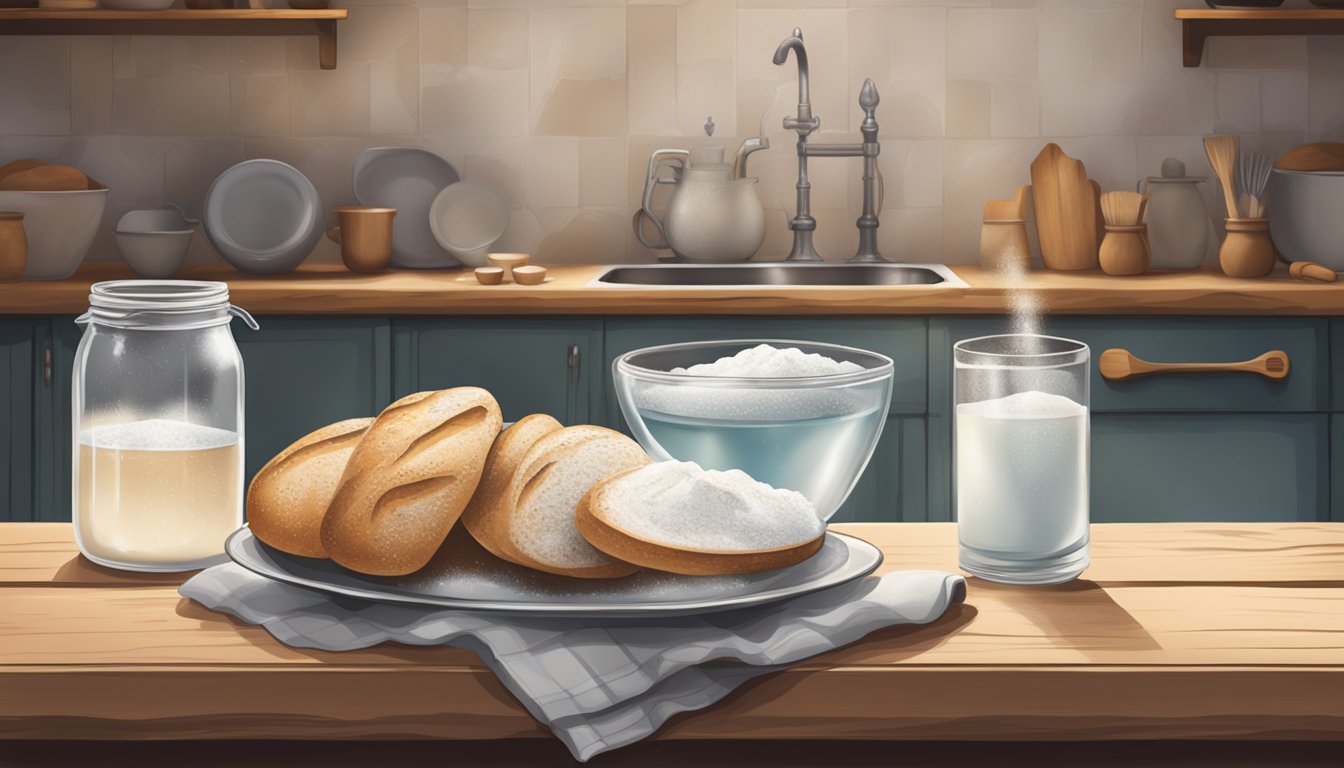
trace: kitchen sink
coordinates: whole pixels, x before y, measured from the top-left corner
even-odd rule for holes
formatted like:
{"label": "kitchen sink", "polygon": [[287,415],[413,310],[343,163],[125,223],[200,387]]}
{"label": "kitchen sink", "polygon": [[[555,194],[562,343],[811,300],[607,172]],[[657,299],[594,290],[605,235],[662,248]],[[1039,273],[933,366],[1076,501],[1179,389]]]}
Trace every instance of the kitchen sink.
{"label": "kitchen sink", "polygon": [[890,287],[913,286],[966,287],[968,286],[942,264],[850,263],[755,263],[751,264],[671,264],[615,266],[606,269],[593,280],[591,287],[631,286],[660,287],[839,286],[877,286]]}

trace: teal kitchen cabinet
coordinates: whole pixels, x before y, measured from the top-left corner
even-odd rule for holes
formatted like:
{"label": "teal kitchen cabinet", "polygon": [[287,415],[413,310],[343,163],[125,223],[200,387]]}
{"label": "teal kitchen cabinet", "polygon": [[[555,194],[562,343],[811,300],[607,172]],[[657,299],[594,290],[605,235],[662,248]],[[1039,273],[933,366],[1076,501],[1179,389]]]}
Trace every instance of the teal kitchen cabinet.
{"label": "teal kitchen cabinet", "polygon": [[1331,411],[1336,412],[1344,412],[1344,319],[1335,319],[1330,322],[1329,337],[1331,344]]}
{"label": "teal kitchen cabinet", "polygon": [[539,317],[531,318],[462,318],[394,320],[394,390],[397,398],[418,391],[459,386],[480,386],[492,392],[501,405],[505,421],[514,421],[533,413],[547,413],[565,424],[594,423],[601,406],[600,366],[602,358],[603,322],[597,318]]}
{"label": "teal kitchen cabinet", "polygon": [[43,345],[39,339],[46,335],[38,330],[45,327],[46,321],[0,320],[0,386],[3,390],[5,408],[0,411],[0,471],[0,493],[7,507],[0,511],[0,521],[15,520],[29,520],[34,507],[33,484],[34,460],[33,453],[35,386],[40,386]]}
{"label": "teal kitchen cabinet", "polygon": [[[1329,326],[1326,320],[1306,318],[1196,318],[1060,317],[1047,319],[1044,332],[1087,342],[1092,352],[1090,390],[1092,413],[1091,497],[1092,520],[1099,522],[1188,520],[1227,521],[1327,519],[1330,502],[1329,432],[1330,376]],[[930,324],[929,502],[931,519],[953,520],[952,413],[952,345],[965,338],[1005,332],[1007,324],[1002,318],[934,318]],[[1277,382],[1246,374],[1166,375],[1115,383],[1102,379],[1096,361],[1105,348],[1124,348],[1145,359],[1161,362],[1215,362],[1246,360],[1274,348],[1286,351],[1292,363],[1289,377]]]}
{"label": "teal kitchen cabinet", "polygon": [[1344,415],[1334,414],[1331,417],[1331,448],[1330,452],[1331,470],[1331,499],[1329,519],[1336,522],[1344,522]]}
{"label": "teal kitchen cabinet", "polygon": [[[321,317],[259,317],[260,330],[255,332],[236,322],[233,332],[245,364],[245,483],[268,460],[299,437],[334,421],[377,413],[391,401],[391,325],[386,319]],[[54,318],[51,323],[54,374],[50,385],[40,392],[37,416],[40,425],[34,449],[39,458],[37,506],[44,520],[70,520],[71,511],[71,380],[75,353],[82,330],[69,318]]]}
{"label": "teal kitchen cabinet", "polygon": [[922,318],[657,317],[608,319],[606,326],[605,393],[605,423],[613,428],[626,429],[612,381],[611,362],[626,352],[649,346],[694,341],[737,339],[779,339],[833,343],[871,350],[891,357],[895,364],[892,401],[884,431],[870,463],[844,506],[837,513],[833,521],[890,521],[927,519],[925,442],[927,429],[924,416],[927,400],[927,322]]}

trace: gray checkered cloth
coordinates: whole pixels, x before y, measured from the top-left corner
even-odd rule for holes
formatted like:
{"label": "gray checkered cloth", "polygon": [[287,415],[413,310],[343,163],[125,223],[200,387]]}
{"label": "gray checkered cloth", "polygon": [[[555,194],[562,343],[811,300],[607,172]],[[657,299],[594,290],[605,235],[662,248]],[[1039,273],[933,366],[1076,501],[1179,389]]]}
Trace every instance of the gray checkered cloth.
{"label": "gray checkered cloth", "polygon": [[747,609],[674,618],[607,621],[601,626],[576,618],[538,618],[356,601],[273,581],[230,563],[209,568],[190,579],[179,590],[184,597],[264,628],[285,645],[334,651],[362,649],[389,641],[411,645],[451,645],[474,651],[539,722],[547,725],[579,761],[645,738],[676,713],[702,709],[720,700],[748,680],[854,642],[876,630],[895,625],[931,623],[965,596],[965,582],[961,576],[933,571],[894,572],[774,604]]}

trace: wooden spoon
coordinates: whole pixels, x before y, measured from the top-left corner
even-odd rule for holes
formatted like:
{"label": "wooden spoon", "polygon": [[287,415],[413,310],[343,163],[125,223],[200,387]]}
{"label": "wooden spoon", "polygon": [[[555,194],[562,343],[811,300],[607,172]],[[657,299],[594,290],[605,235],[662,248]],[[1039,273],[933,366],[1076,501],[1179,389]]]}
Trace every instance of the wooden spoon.
{"label": "wooden spoon", "polygon": [[1235,189],[1237,161],[1240,153],[1239,142],[1237,136],[1216,135],[1205,137],[1204,142],[1207,157],[1213,170],[1221,182],[1228,218],[1241,218]]}
{"label": "wooden spoon", "polygon": [[1287,377],[1290,367],[1288,355],[1280,350],[1269,351],[1251,360],[1233,363],[1155,363],[1144,360],[1123,349],[1112,348],[1103,352],[1099,359],[1099,370],[1103,378],[1112,381],[1122,381],[1149,375],[1171,373],[1214,373],[1241,372],[1257,374],[1273,380],[1280,380]]}

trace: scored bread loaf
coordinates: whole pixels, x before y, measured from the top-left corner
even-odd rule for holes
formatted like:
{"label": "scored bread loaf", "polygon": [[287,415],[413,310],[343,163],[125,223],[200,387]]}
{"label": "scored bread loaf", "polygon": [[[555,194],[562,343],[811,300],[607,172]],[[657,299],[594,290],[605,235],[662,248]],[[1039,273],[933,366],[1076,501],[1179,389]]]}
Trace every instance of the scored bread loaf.
{"label": "scored bread loaf", "polygon": [[387,576],[410,574],[424,566],[443,542],[477,488],[487,455],[503,423],[499,407],[489,392],[472,386],[410,395],[390,405],[376,418],[350,457],[321,528],[321,541],[329,556],[340,565],[362,573]]}
{"label": "scored bread loaf", "polygon": [[248,489],[246,504],[249,529],[264,543],[288,553],[308,557],[327,557],[319,535],[323,519],[334,496],[350,455],[374,419],[370,417],[346,420],[326,426],[302,437],[275,456],[257,473]]}
{"label": "scored bread loaf", "polygon": [[535,442],[547,434],[563,429],[559,421],[546,414],[532,414],[521,419],[501,432],[494,442],[487,457],[482,477],[475,494],[461,517],[461,524],[481,546],[498,558],[521,564],[522,556],[513,545],[508,530],[508,515],[500,513],[501,505],[508,503],[508,491],[514,476],[528,451]]}
{"label": "scored bread loaf", "polygon": [[775,489],[738,471],[707,471],[690,462],[665,462],[636,468],[613,476],[595,486],[581,499],[576,511],[576,527],[589,543],[612,557],[653,570],[693,576],[729,575],[758,572],[791,566],[811,557],[823,546],[826,525],[816,516],[813,504],[795,491]]}
{"label": "scored bread loaf", "polygon": [[553,431],[539,438],[528,450],[513,477],[505,502],[495,510],[508,534],[510,559],[521,565],[554,574],[583,578],[613,578],[633,574],[638,568],[602,553],[587,542],[574,526],[577,504],[593,485],[612,475],[649,463],[650,459],[639,445],[621,433],[601,427],[583,425]]}

